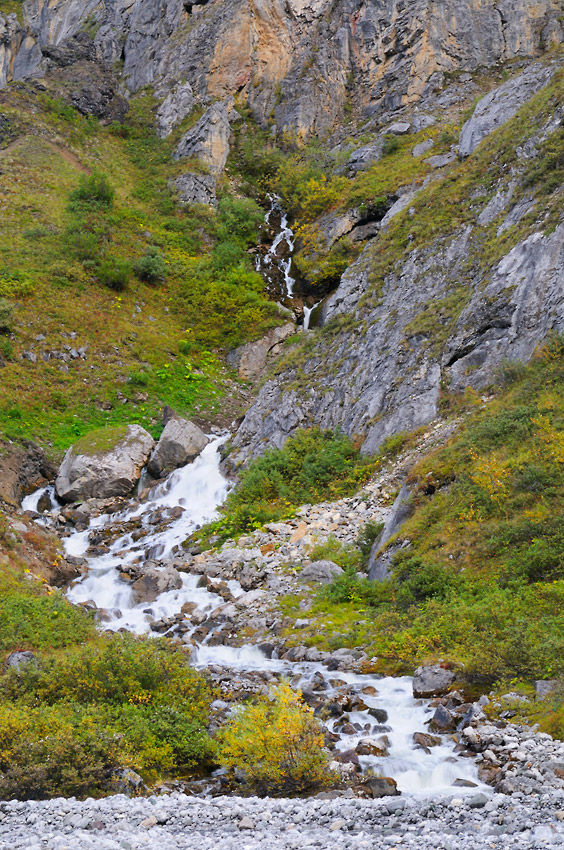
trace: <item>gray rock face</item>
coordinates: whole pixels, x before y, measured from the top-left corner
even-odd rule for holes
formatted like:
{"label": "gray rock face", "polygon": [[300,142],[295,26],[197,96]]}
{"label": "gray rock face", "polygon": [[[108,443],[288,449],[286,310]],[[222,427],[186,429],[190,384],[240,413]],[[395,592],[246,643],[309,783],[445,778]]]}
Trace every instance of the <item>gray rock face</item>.
{"label": "gray rock face", "polygon": [[216,178],[210,174],[201,174],[188,172],[179,176],[170,183],[171,187],[177,191],[179,201],[188,204],[192,203],[205,204],[215,207],[217,206],[216,189]]}
{"label": "gray rock face", "polygon": [[226,162],[229,151],[230,125],[230,115],[225,103],[217,103],[209,108],[195,126],[186,133],[178,145],[175,156],[177,158],[194,158],[199,160],[209,167],[213,173],[218,174],[222,172]]}
{"label": "gray rock face", "polygon": [[228,363],[236,369],[240,378],[247,380],[258,376],[265,368],[268,358],[277,354],[283,341],[296,332],[296,326],[292,323],[287,323],[270,331],[260,340],[243,345],[229,353],[227,357]]}
{"label": "gray rock face", "polygon": [[132,589],[133,595],[136,603],[147,603],[155,601],[163,592],[179,589],[182,585],[182,578],[179,572],[171,566],[159,568],[157,567],[150,567],[145,570],[142,576],[132,583]]}
{"label": "gray rock face", "polygon": [[412,686],[415,698],[429,698],[442,695],[446,693],[455,680],[455,676],[453,672],[438,665],[418,667],[414,674]]}
{"label": "gray rock face", "polygon": [[161,478],[178,467],[183,466],[192,461],[197,457],[210,441],[203,431],[190,421],[179,418],[169,419],[151,456],[147,465],[148,472],[155,478]]}
{"label": "gray rock face", "polygon": [[[98,58],[109,66],[122,59],[124,80],[132,93],[150,85],[165,100],[181,81],[189,85],[196,101],[204,105],[238,94],[248,103],[256,119],[265,126],[273,116],[277,131],[302,137],[331,129],[342,120],[347,104],[354,103],[357,113],[365,118],[414,104],[424,91],[428,80],[437,71],[469,70],[533,54],[562,39],[559,5],[551,0],[505,0],[502,14],[493,0],[447,0],[442,5],[420,0],[404,5],[396,1],[365,4],[360,0],[295,0],[253,4],[232,0],[203,4],[179,3],[174,0],[133,0],[127,4],[113,0],[63,0],[55,4],[40,0],[28,0],[23,5],[23,27],[11,16],[10,24],[0,24],[0,83],[41,74],[44,64],[40,50],[77,34],[89,18],[98,27],[94,40]],[[159,131],[166,134],[190,101],[171,100],[167,105]]]}
{"label": "gray rock face", "polygon": [[311,582],[323,584],[330,584],[336,578],[344,573],[341,567],[329,560],[318,560],[304,567],[300,574],[300,580],[306,582]]}
{"label": "gray rock face", "polygon": [[194,97],[192,88],[190,83],[183,83],[170,92],[157,111],[157,132],[160,138],[166,138],[171,133],[173,128],[189,115],[193,108],[194,104]]}
{"label": "gray rock face", "polygon": [[460,133],[459,146],[459,155],[465,157],[471,154],[483,139],[516,114],[523,104],[548,83],[557,68],[537,64],[529,67],[523,73],[494,90],[479,101],[472,116],[464,125]]}
{"label": "gray rock face", "polygon": [[369,580],[384,581],[389,575],[393,552],[386,552],[378,557],[377,552],[382,548],[398,530],[411,513],[410,494],[408,488],[403,485],[392,507],[381,534],[378,539],[374,541],[370,554],[367,569]]}
{"label": "gray rock face", "polygon": [[143,467],[154,444],[154,440],[146,430],[138,425],[129,425],[125,436],[109,449],[105,449],[88,454],[77,454],[73,446],[68,450],[60,467],[55,486],[58,497],[65,502],[70,502],[95,498],[107,498],[130,494],[138,481]]}

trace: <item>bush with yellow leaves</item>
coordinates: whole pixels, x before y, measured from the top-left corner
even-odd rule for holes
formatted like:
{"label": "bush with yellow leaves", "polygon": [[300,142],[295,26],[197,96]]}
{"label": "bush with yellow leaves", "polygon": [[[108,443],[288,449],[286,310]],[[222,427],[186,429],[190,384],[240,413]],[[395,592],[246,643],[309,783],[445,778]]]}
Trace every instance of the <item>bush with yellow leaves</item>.
{"label": "bush with yellow leaves", "polygon": [[272,690],[268,698],[236,709],[219,736],[219,760],[223,767],[243,771],[249,788],[258,793],[276,795],[297,794],[329,784],[331,777],[328,767],[328,754],[324,746],[323,728],[314,717],[311,709],[301,701],[301,692],[292,690],[288,682],[283,682]]}

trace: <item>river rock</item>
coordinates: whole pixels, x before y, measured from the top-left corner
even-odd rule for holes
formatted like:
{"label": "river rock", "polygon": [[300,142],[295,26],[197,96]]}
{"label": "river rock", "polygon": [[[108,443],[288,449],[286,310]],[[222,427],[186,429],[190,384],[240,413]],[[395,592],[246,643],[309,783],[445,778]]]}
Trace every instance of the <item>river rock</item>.
{"label": "river rock", "polygon": [[396,781],[390,777],[370,777],[362,783],[361,788],[370,796],[376,799],[386,796],[399,796],[401,792],[398,790]]}
{"label": "river rock", "polygon": [[522,105],[538,91],[547,84],[554,73],[556,68],[539,64],[535,64],[526,69],[522,74],[495,89],[479,101],[471,117],[462,128],[459,140],[459,155],[464,158],[471,154],[482,140],[515,115]]}
{"label": "river rock", "polygon": [[454,673],[437,664],[428,666],[421,666],[415,670],[412,685],[415,698],[428,698],[445,694],[453,683],[455,679]]}
{"label": "river rock", "polygon": [[336,578],[344,574],[343,569],[333,562],[329,560],[320,560],[311,563],[303,568],[300,574],[300,580],[304,582],[310,582],[324,584],[330,584]]}
{"label": "river rock", "polygon": [[147,465],[148,472],[155,478],[161,478],[175,469],[192,461],[196,458],[210,441],[201,429],[190,421],[178,417],[174,417],[169,419],[153,452]]}
{"label": "river rock", "polygon": [[132,588],[134,599],[137,604],[144,603],[153,602],[163,593],[170,590],[176,590],[182,587],[182,579],[180,573],[171,566],[159,568],[155,567],[150,567],[144,571],[143,575],[132,584]]}
{"label": "river rock", "polygon": [[154,440],[146,430],[138,425],[130,425],[123,429],[119,428],[101,429],[90,434],[80,440],[66,452],[55,483],[58,498],[64,502],[71,502],[93,498],[107,498],[130,494],[138,481],[143,467],[154,444]]}

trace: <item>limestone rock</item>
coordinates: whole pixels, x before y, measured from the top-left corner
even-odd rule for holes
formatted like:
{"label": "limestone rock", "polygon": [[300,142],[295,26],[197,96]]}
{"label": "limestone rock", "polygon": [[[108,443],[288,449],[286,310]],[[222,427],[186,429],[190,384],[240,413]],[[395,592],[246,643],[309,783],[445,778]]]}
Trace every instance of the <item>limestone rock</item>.
{"label": "limestone rock", "polygon": [[133,596],[136,603],[145,603],[154,602],[162,592],[179,589],[182,585],[182,579],[180,573],[174,568],[169,566],[160,568],[156,567],[150,567],[145,570],[142,576],[135,581],[132,585]]}
{"label": "limestone rock", "polygon": [[329,560],[318,560],[304,567],[300,574],[300,580],[304,582],[310,582],[324,584],[330,584],[336,578],[344,573],[341,567]]}
{"label": "limestone rock", "polygon": [[189,82],[185,82],[171,91],[160,106],[157,112],[157,133],[160,138],[164,138],[171,134],[173,128],[189,115],[193,108],[194,104],[194,97],[192,88]]}
{"label": "limestone rock", "polygon": [[246,344],[235,349],[228,354],[227,359],[228,363],[236,369],[240,378],[247,380],[255,377],[261,373],[265,367],[268,357],[276,354],[280,349],[281,343],[296,332],[296,326],[292,323],[287,323],[270,331],[259,340]]}
{"label": "limestone rock", "polygon": [[414,696],[418,698],[428,698],[445,694],[456,679],[453,672],[437,665],[423,666],[417,668],[414,674],[412,685]]}
{"label": "limestone rock", "polygon": [[58,497],[65,502],[71,502],[93,498],[108,498],[130,494],[138,481],[143,467],[154,444],[154,440],[146,430],[138,425],[130,425],[125,429],[102,429],[83,438],[67,451],[59,470],[55,486]]}
{"label": "limestone rock", "polygon": [[178,467],[183,466],[192,461],[197,457],[210,441],[203,431],[190,421],[176,417],[169,419],[151,456],[147,465],[148,472],[155,478],[161,478]]}
{"label": "limestone rock", "polygon": [[177,191],[179,201],[186,204],[193,203],[206,204],[215,207],[217,206],[216,189],[216,178],[210,174],[203,174],[187,172],[170,181],[170,186]]}
{"label": "limestone rock", "polygon": [[536,64],[528,68],[521,74],[491,92],[479,101],[471,117],[462,128],[459,141],[459,155],[465,157],[471,154],[482,140],[500,126],[514,116],[524,103],[549,82],[555,71],[555,67]]}
{"label": "limestone rock", "polygon": [[217,103],[209,107],[200,120],[184,135],[177,148],[174,158],[195,158],[207,165],[214,174],[220,174],[224,168],[230,148],[229,141],[231,132],[230,125],[230,116],[225,103]]}

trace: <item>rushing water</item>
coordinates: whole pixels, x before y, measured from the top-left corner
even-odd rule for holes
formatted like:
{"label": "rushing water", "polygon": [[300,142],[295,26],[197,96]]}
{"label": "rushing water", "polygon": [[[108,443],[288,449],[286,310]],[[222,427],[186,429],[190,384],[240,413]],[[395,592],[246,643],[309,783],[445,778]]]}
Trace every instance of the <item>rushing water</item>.
{"label": "rushing water", "polygon": [[[159,558],[169,557],[197,525],[213,519],[228,490],[228,483],[221,474],[219,450],[222,438],[212,441],[194,462],[172,473],[165,482],[153,488],[145,501],[119,513],[92,518],[88,530],[74,532],[64,540],[67,554],[89,558],[87,572],[68,592],[69,599],[75,603],[91,601],[106,612],[104,627],[114,630],[125,628],[137,633],[149,632],[151,620],[176,615],[185,602],[195,602],[200,610],[211,612],[225,603],[221,597],[197,586],[200,576],[182,573],[182,588],[162,593],[155,602],[135,604],[130,585],[119,577],[124,565],[145,561],[148,551],[157,553]],[[367,708],[349,712],[349,722],[355,729],[353,734],[342,734],[336,745],[339,750],[353,749],[362,738],[377,739],[386,736],[389,756],[360,756],[361,765],[395,778],[401,792],[435,794],[450,790],[456,778],[477,782],[474,760],[457,758],[453,752],[454,743],[445,737],[442,745],[434,747],[428,752],[414,747],[412,733],[425,731],[430,714],[426,702],[413,699],[410,677],[384,678],[331,670],[319,663],[294,663],[274,658],[268,660],[255,645],[239,647],[198,645],[193,649],[193,663],[200,668],[213,664],[239,671],[267,671],[288,676],[294,686],[315,691],[325,701],[345,692],[359,695]],[[89,534],[95,533],[138,519],[146,535],[137,541],[132,533],[125,533],[113,541],[105,555],[88,557]],[[161,518],[178,506],[184,511],[163,530],[152,526],[156,510]],[[22,508],[36,510],[44,488],[23,501]],[[376,720],[369,712],[371,708],[386,712]],[[236,582],[229,582],[232,591],[236,596],[241,590]],[[325,722],[330,731],[335,731],[336,719]]]}

